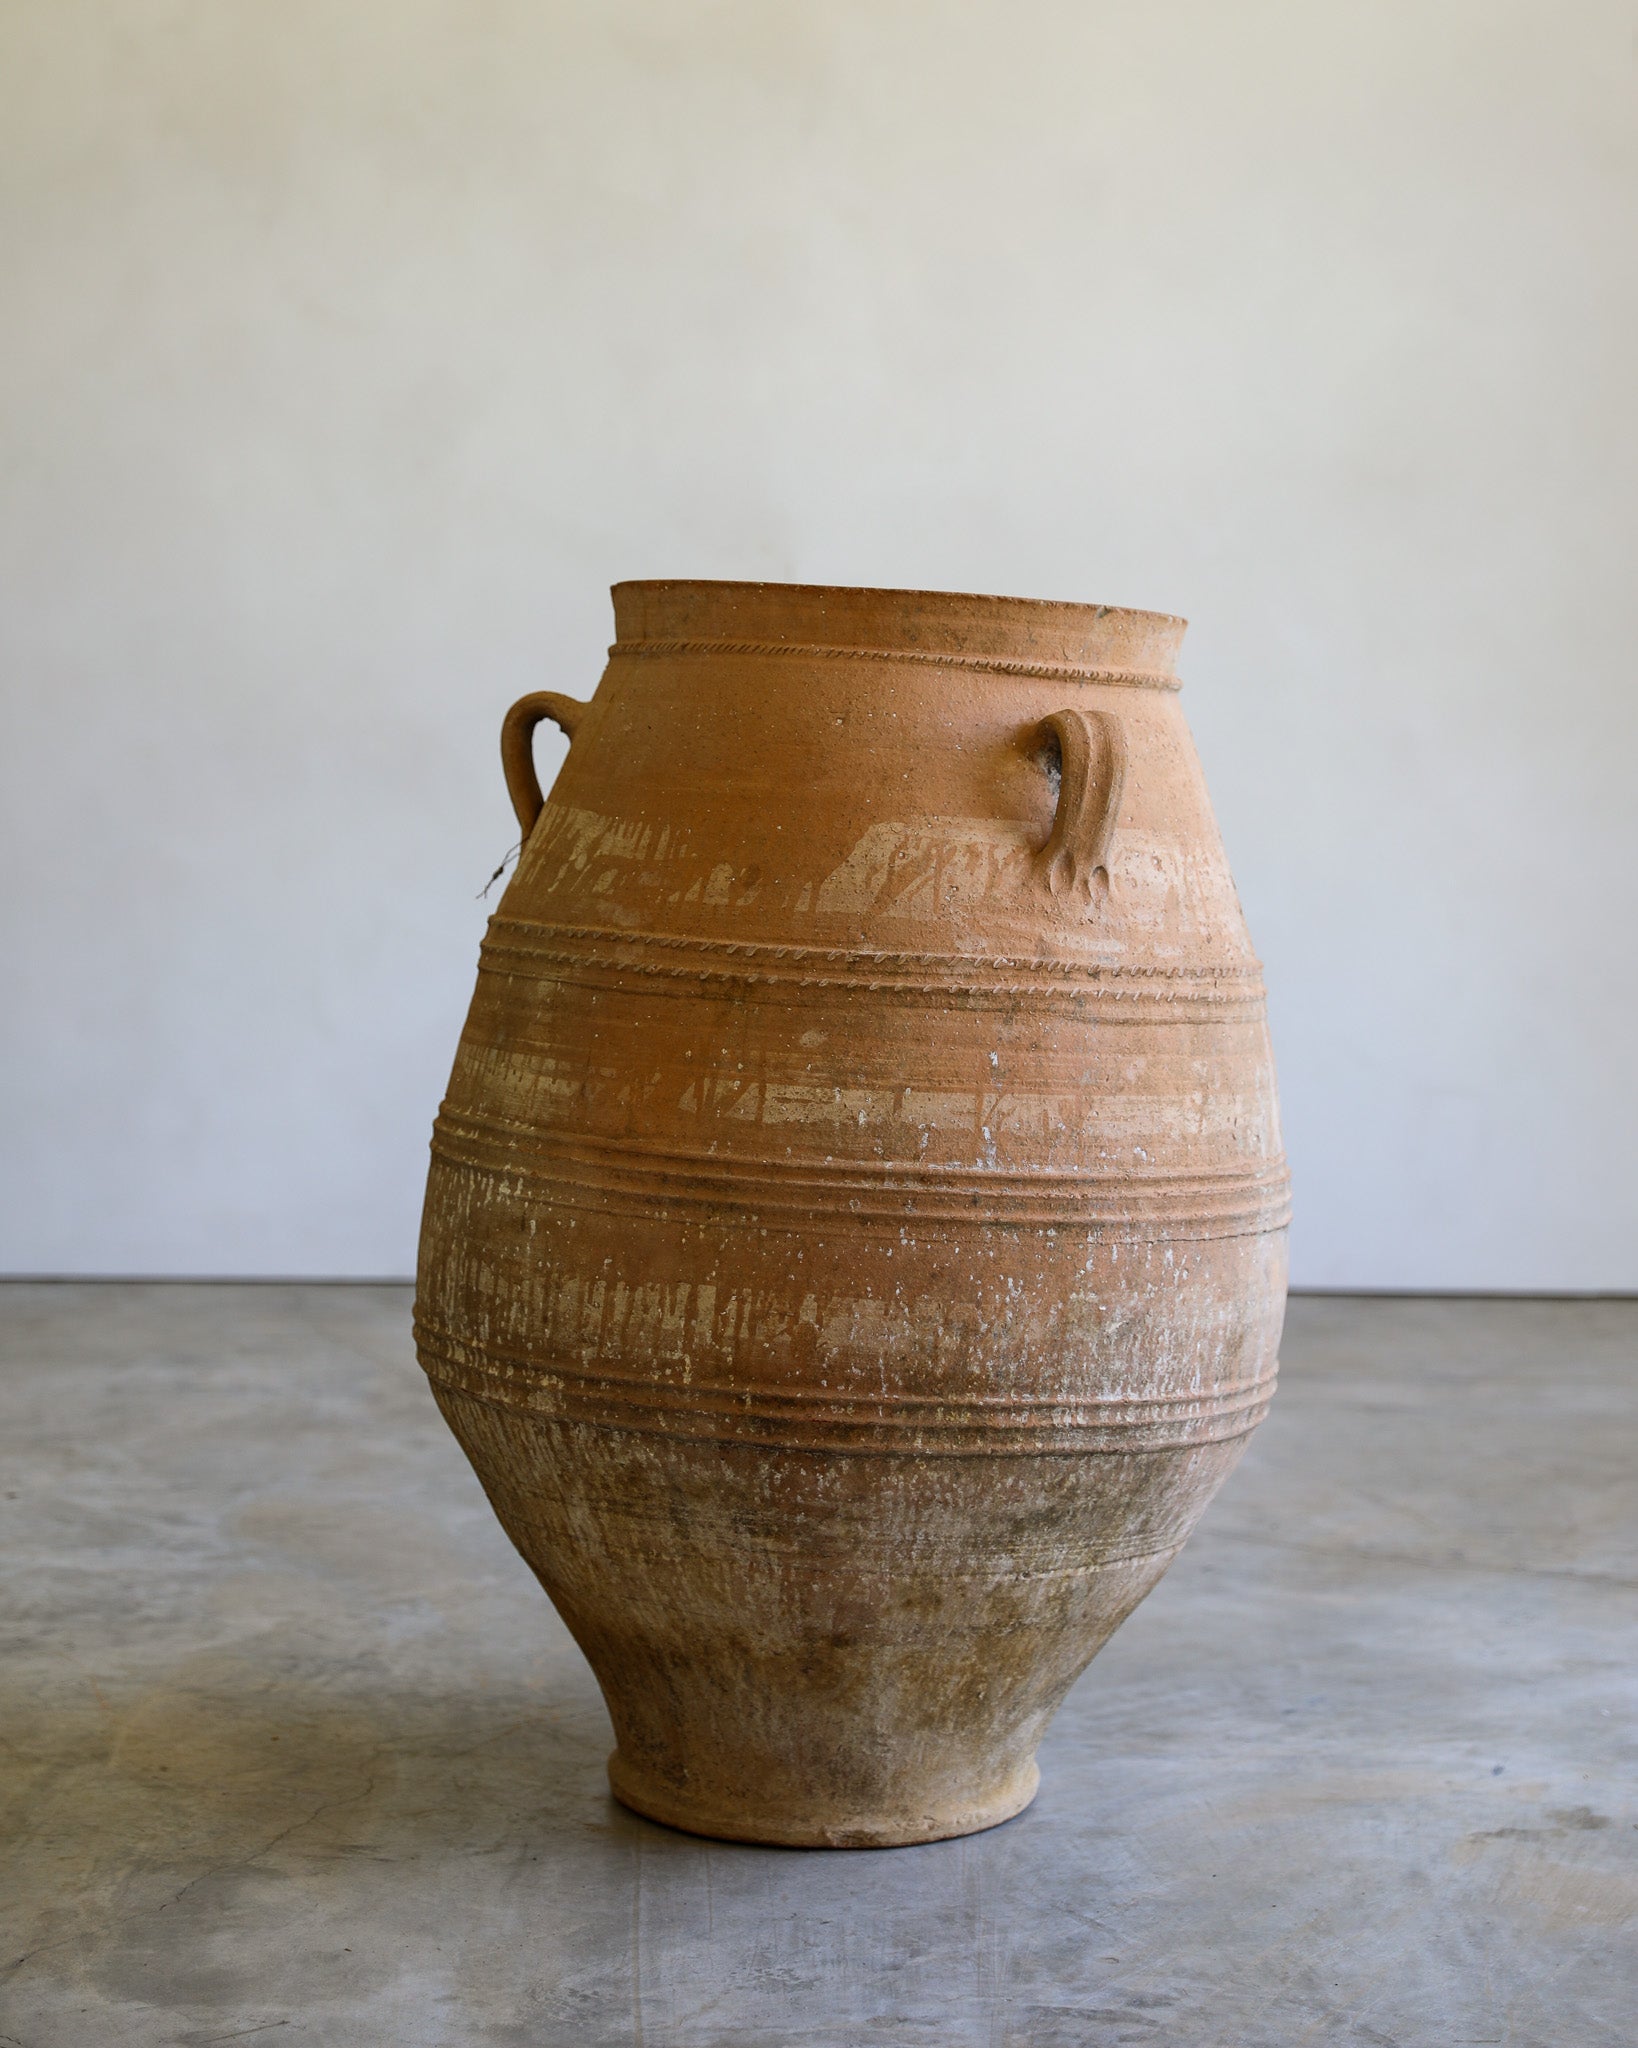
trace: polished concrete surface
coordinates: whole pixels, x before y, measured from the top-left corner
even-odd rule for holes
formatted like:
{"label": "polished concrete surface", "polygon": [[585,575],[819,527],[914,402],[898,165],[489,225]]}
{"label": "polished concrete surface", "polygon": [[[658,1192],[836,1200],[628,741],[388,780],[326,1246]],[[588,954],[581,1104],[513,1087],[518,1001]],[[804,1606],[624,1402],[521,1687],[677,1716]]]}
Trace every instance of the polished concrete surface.
{"label": "polished concrete surface", "polygon": [[495,1524],[413,1365],[402,1288],[16,1285],[0,1289],[0,1502],[7,1560],[0,1684],[0,2043],[15,2048],[199,2048],[233,2039],[376,2048],[1104,2048],[1293,2048],[1307,2043],[1633,2048],[1638,2024],[1638,1302],[1297,1300],[1274,1414],[1172,1573],[1077,1686],[1042,1751],[1043,1791],[1025,1816],[981,1838],[889,1852],[790,1852],[711,1844],[644,1823],[610,1803],[603,1776],[608,1726],[590,1673]]}

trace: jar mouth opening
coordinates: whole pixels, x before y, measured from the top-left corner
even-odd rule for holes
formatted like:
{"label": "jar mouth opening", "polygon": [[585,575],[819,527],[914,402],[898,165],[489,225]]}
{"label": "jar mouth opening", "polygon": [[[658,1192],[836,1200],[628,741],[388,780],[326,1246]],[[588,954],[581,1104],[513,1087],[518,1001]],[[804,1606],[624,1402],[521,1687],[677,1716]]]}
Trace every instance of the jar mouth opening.
{"label": "jar mouth opening", "polygon": [[659,643],[718,643],[745,651],[793,651],[805,646],[879,651],[1117,671],[1171,680],[1187,620],[1169,613],[1098,604],[956,592],[695,579],[622,581],[612,587],[618,647]]}

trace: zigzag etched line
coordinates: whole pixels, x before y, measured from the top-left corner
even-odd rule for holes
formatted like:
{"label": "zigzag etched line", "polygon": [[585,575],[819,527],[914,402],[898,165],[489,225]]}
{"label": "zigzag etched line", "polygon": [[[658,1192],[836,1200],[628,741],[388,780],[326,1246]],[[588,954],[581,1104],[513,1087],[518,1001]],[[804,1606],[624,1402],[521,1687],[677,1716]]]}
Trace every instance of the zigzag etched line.
{"label": "zigzag etched line", "polygon": [[584,941],[669,949],[689,949],[751,961],[795,961],[898,968],[1002,968],[1048,978],[1169,983],[1254,981],[1261,987],[1261,967],[1254,961],[1202,970],[1194,967],[1105,963],[1050,957],[971,956],[909,951],[862,952],[764,941],[718,938],[686,933],[657,933],[616,928],[552,924],[494,915],[489,924],[524,934],[543,933],[555,942]]}
{"label": "zigzag etched line", "polygon": [[1098,967],[1053,961],[987,961],[932,954],[854,954],[839,950],[720,941],[697,937],[539,924],[493,916],[482,950],[485,960],[511,958],[587,971],[754,988],[760,984],[816,990],[835,988],[904,994],[942,1003],[959,1000],[989,1003],[1044,996],[1112,1004],[1132,1012],[1149,1003],[1167,1015],[1199,1006],[1216,1013],[1252,1013],[1261,1009],[1265,992],[1259,967],[1227,968],[1207,974],[1189,970]]}

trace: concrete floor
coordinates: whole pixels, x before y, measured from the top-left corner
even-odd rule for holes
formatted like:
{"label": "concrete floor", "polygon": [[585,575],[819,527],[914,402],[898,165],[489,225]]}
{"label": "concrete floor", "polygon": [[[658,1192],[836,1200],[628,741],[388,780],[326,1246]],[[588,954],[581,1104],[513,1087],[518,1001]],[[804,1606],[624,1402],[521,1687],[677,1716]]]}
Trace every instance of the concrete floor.
{"label": "concrete floor", "polygon": [[45,2048],[304,2040],[334,2048],[1103,2048],[1281,2048],[1330,2043],[1565,2048],[1638,2042],[1638,1302],[1295,1301],[1275,1413],[1177,1567],[1078,1686],[1042,1752],[1043,1793],[1028,1814],[983,1838],[891,1852],[801,1853],[704,1844],[628,1816],[605,1793],[606,1720],[589,1672],[501,1534],[414,1368],[400,1288],[14,1285],[0,1291],[5,1588],[0,2043]]}

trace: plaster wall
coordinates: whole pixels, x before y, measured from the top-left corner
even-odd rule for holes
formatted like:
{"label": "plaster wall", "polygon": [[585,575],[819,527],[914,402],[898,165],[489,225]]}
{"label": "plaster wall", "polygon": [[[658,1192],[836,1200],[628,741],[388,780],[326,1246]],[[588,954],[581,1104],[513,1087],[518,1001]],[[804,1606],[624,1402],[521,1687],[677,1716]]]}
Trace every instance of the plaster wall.
{"label": "plaster wall", "polygon": [[1626,0],[1242,0],[826,0],[9,0],[0,10],[0,522],[4,960],[0,1265],[17,1272],[390,1275],[410,1269],[428,1130],[471,983],[485,880],[514,837],[495,754],[500,713],[525,688],[594,686],[616,577],[699,575],[956,587],[1184,610],[1186,695],[1271,993],[1296,1188],[1295,1279],[1312,1287],[1570,1290],[1638,1287],[1636,707],[1630,593],[1638,477],[1638,31]]}

